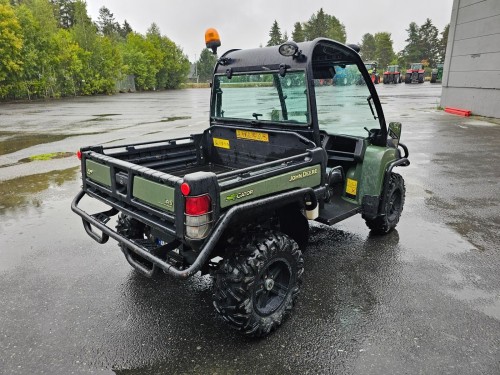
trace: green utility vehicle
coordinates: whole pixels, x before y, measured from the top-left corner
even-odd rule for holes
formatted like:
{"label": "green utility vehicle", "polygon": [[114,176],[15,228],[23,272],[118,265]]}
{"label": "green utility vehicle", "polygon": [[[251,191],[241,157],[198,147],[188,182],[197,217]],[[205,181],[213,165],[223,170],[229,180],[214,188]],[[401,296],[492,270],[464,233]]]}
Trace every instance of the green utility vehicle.
{"label": "green utility vehicle", "polygon": [[444,63],[438,63],[436,66],[436,68],[432,69],[430,83],[442,82],[443,72]]}
{"label": "green utility vehicle", "polygon": [[[318,38],[304,43],[287,42],[280,46],[242,50],[230,50],[220,57],[215,67],[211,92],[209,126],[203,133],[175,139],[108,147],[99,145],[80,148],[83,187],[72,203],[72,208],[83,220],[84,229],[96,242],[105,243],[110,237],[116,240],[130,265],[148,278],[160,271],[177,278],[185,279],[199,272],[214,275],[214,308],[230,325],[248,335],[265,336],[280,325],[292,309],[300,290],[304,268],[303,252],[307,247],[310,220],[331,225],[359,213],[374,234],[389,233],[399,221],[405,198],[405,185],[402,177],[393,171],[395,167],[409,165],[407,147],[399,141],[402,125],[396,121],[387,125],[377,92],[356,46],[348,46],[329,39]],[[319,80],[334,79],[336,71],[348,68],[357,73],[366,84],[317,85]],[[84,195],[110,206],[104,211],[91,214],[81,208]],[[109,220],[117,215],[115,230]]]}

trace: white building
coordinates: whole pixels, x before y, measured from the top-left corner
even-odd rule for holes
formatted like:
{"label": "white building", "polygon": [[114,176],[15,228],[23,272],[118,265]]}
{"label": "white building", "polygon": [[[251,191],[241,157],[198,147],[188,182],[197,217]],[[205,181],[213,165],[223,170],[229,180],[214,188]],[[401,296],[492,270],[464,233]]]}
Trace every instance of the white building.
{"label": "white building", "polygon": [[456,107],[469,110],[478,115],[500,118],[500,0],[454,0],[453,6],[443,75],[441,105],[443,107]]}

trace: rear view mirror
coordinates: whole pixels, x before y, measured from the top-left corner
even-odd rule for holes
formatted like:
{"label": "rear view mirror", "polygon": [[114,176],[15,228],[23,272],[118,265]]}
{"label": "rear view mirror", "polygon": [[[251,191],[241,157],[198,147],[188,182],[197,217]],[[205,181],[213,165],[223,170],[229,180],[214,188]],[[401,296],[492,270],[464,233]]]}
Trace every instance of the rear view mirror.
{"label": "rear view mirror", "polygon": [[394,143],[398,144],[401,136],[402,126],[403,125],[399,122],[390,122],[389,124],[388,133],[390,138],[394,140]]}

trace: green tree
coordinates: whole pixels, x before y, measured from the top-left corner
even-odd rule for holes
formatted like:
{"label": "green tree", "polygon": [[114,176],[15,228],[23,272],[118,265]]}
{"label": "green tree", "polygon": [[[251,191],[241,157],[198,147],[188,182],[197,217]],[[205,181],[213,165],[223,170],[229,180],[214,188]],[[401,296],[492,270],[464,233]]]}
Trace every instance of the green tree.
{"label": "green tree", "polygon": [[120,29],[120,35],[125,39],[129,33],[133,32],[133,30],[129,23],[128,24],[127,20],[124,20],[123,24]]}
{"label": "green tree", "polygon": [[440,43],[439,36],[439,32],[437,28],[433,25],[431,20],[427,18],[423,25],[419,29],[420,42],[421,50],[421,60],[427,60],[431,67],[435,66],[439,59]]}
{"label": "green tree", "polygon": [[97,23],[99,30],[103,35],[113,37],[120,34],[120,24],[115,21],[114,14],[107,8],[104,6],[99,9],[99,15]]}
{"label": "green tree", "polygon": [[422,48],[420,34],[420,30],[418,26],[415,22],[411,22],[406,30],[408,34],[408,38],[405,40],[407,44],[399,55],[399,61],[400,65],[404,66],[408,66],[408,64],[415,62],[420,62],[422,59]]}
{"label": "green tree", "polygon": [[79,57],[84,66],[82,79],[79,85],[80,94],[89,95],[103,93],[110,94],[114,92],[116,81],[122,76],[122,61],[118,46],[110,38],[98,35],[97,28],[88,15],[85,1],[77,1],[75,4],[75,24],[71,31],[72,37],[82,49]]}
{"label": "green tree", "polygon": [[305,39],[308,40],[312,40],[319,37],[324,37],[333,39],[345,44],[346,36],[345,26],[334,16],[326,14],[321,7],[318,12],[313,14],[307,22],[305,22],[303,27]]}
{"label": "green tree", "polygon": [[22,91],[29,99],[32,97],[54,97],[59,96],[57,89],[56,69],[57,65],[56,58],[59,52],[55,36],[58,30],[57,26],[58,22],[54,13],[54,6],[45,0],[32,0],[22,4],[16,8],[16,13],[23,30],[23,69],[19,77],[14,95],[17,97]]}
{"label": "green tree", "polygon": [[213,55],[209,49],[205,48],[201,52],[199,60],[196,63],[196,67],[198,78],[200,82],[206,82],[211,81],[213,72],[217,59],[215,55]]}
{"label": "green tree", "polygon": [[342,43],[346,43],[346,32],[345,27],[336,17],[332,15],[327,16],[328,20],[328,24],[329,24],[327,37],[338,41]]}
{"label": "green tree", "polygon": [[148,30],[146,39],[150,42],[153,48],[149,49],[147,55],[153,65],[158,63],[156,77],[156,87],[170,89],[179,87],[181,83],[185,81],[190,67],[189,61],[180,48],[171,40],[167,36],[162,36],[159,28],[154,22]]}
{"label": "green tree", "polygon": [[292,33],[292,40],[296,42],[301,42],[305,41],[304,31],[303,30],[302,25],[300,22],[296,22],[294,25],[294,29]]}
{"label": "green tree", "polygon": [[54,5],[55,9],[56,16],[58,19],[59,26],[62,28],[69,29],[74,25],[75,21],[74,16],[75,18],[75,0],[51,0],[50,2]]}
{"label": "green tree", "polygon": [[279,45],[283,43],[282,35],[277,21],[275,19],[269,33],[270,38],[267,43],[266,46],[270,46]]}
{"label": "green tree", "polygon": [[21,33],[21,28],[13,8],[7,1],[3,0],[0,3],[0,23],[1,27],[0,32],[0,97],[5,97],[9,89],[7,84],[15,83],[13,77],[22,69],[21,54],[23,43]]}
{"label": "green tree", "polygon": [[149,53],[146,51],[154,46],[147,42],[145,37],[137,33],[133,32],[128,34],[126,43],[121,47],[123,48],[122,53],[125,73],[134,75],[135,77],[136,88],[139,90],[146,90],[156,88],[156,75],[159,71],[157,64],[151,64],[149,58],[155,54],[150,51]]}
{"label": "green tree", "polygon": [[54,39],[57,45],[58,54],[55,56],[56,70],[57,91],[61,96],[73,95],[75,96],[79,94],[78,90],[79,84],[83,78],[83,63],[79,56],[84,56],[84,52],[81,48],[72,38],[70,32],[64,29],[60,29]]}
{"label": "green tree", "polygon": [[376,58],[378,62],[380,68],[383,69],[393,61],[396,57],[393,48],[393,42],[391,38],[391,34],[387,32],[379,32],[374,35],[375,44],[376,48]]}
{"label": "green tree", "polygon": [[446,55],[446,51],[448,39],[449,31],[450,24],[447,24],[441,33],[441,37],[439,42],[439,46],[438,59],[443,63]]}
{"label": "green tree", "polygon": [[377,55],[375,39],[373,35],[369,33],[367,33],[363,35],[362,40],[360,46],[360,53],[362,56],[364,61],[375,60]]}

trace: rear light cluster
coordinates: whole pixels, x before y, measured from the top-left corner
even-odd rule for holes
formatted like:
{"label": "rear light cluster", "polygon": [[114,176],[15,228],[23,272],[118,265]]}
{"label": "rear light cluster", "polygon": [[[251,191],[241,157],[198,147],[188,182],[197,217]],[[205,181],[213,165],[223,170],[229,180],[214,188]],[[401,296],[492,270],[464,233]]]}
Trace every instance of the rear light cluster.
{"label": "rear light cluster", "polygon": [[213,225],[212,214],[212,204],[210,196],[208,194],[197,196],[186,196],[190,191],[190,187],[185,182],[181,186],[181,191],[185,197],[185,218],[186,238],[198,240],[207,237]]}

